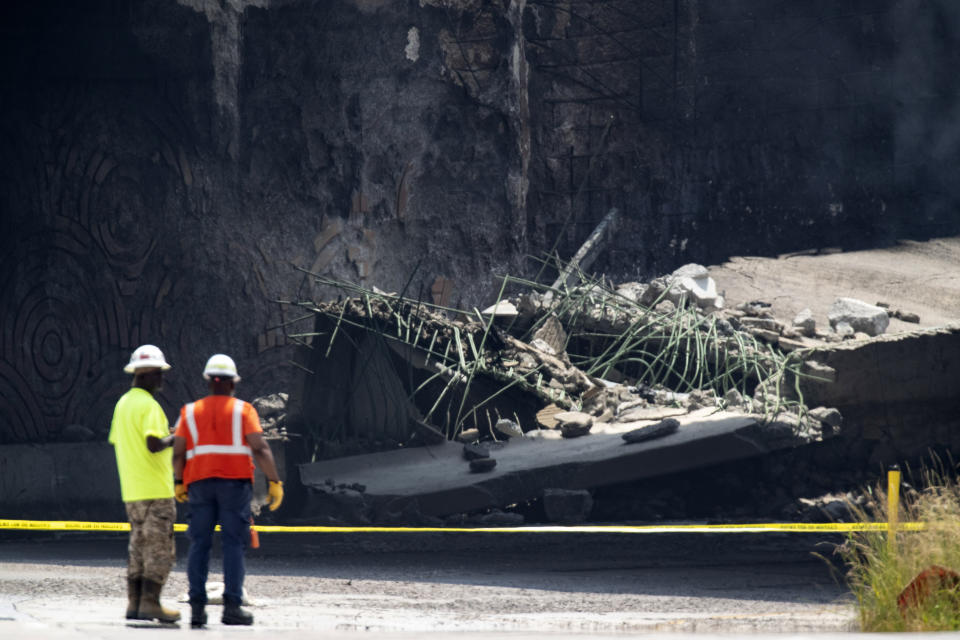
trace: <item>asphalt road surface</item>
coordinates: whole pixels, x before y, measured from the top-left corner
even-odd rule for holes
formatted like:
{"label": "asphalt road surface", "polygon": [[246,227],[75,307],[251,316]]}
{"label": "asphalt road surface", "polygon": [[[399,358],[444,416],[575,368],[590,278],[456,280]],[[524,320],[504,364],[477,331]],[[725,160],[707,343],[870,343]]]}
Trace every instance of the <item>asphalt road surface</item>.
{"label": "asphalt road surface", "polygon": [[907,323],[892,317],[886,333],[893,333],[960,322],[960,280],[956,276],[960,252],[960,237],[930,239],[926,242],[902,241],[894,246],[879,249],[810,255],[785,255],[778,258],[750,257],[734,257],[724,264],[708,267],[718,289],[724,291],[729,309],[743,302],[761,300],[770,303],[773,316],[789,324],[800,310],[806,307],[812,311],[820,330],[829,330],[827,314],[831,304],[839,297],[853,297],[869,303],[885,302],[891,309],[918,313],[920,324]]}
{"label": "asphalt road surface", "polygon": [[[568,533],[500,534],[261,534],[261,549],[248,551],[246,587],[256,621],[252,628],[225,627],[219,623],[220,606],[208,606],[211,623],[205,632],[191,630],[187,623],[165,628],[152,624],[128,625],[124,619],[126,534],[69,533],[39,538],[33,533],[5,533],[0,540],[0,638],[128,638],[134,625],[138,637],[204,633],[205,639],[252,633],[303,638],[448,636],[534,638],[546,632],[567,637],[628,637],[663,632],[685,633],[818,634],[856,630],[854,602],[829,563],[813,554],[828,554],[838,539],[822,534],[572,534]],[[178,533],[178,561],[164,592],[164,604],[177,606],[187,619],[185,564],[186,539]],[[222,580],[218,562],[212,566],[211,581]]]}

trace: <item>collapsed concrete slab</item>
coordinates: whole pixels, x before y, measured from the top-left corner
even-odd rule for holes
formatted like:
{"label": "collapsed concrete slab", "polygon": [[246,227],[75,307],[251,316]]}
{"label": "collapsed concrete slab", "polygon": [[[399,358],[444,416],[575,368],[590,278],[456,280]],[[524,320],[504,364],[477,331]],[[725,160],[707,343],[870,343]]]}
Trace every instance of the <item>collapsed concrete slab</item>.
{"label": "collapsed concrete slab", "polygon": [[[680,418],[680,428],[665,437],[638,443],[626,443],[622,435],[654,421],[596,425],[590,435],[572,440],[540,438],[530,433],[526,437],[487,445],[497,465],[486,473],[473,473],[463,454],[463,445],[449,442],[428,446],[346,457],[299,465],[301,483],[322,493],[332,493],[335,487],[350,487],[354,500],[359,487],[366,503],[363,517],[354,504],[352,516],[375,522],[395,522],[411,515],[441,517],[541,498],[548,489],[578,490],[662,475],[768,453],[774,450],[805,444],[819,437],[819,429],[799,430],[796,423],[776,420],[763,423],[760,417],[705,408]],[[315,514],[306,509],[304,518],[330,518],[330,513],[319,508]]]}

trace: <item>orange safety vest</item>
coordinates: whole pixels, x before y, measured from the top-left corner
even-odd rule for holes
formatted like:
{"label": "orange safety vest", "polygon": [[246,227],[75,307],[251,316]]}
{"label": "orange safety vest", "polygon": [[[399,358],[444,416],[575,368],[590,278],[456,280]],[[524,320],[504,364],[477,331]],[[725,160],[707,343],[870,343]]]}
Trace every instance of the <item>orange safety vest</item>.
{"label": "orange safety vest", "polygon": [[175,436],[186,439],[186,459],[183,480],[187,487],[192,482],[208,478],[246,479],[253,480],[254,472],[252,452],[246,439],[247,434],[262,432],[257,412],[251,404],[229,396],[211,395],[186,405],[182,408],[176,425]]}

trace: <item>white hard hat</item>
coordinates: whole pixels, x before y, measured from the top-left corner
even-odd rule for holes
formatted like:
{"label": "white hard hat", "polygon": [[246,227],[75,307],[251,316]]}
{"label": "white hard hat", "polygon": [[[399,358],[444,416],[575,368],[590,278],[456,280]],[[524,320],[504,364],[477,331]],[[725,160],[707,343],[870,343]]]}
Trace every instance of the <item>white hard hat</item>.
{"label": "white hard hat", "polygon": [[138,369],[154,368],[158,368],[164,371],[171,369],[170,365],[166,362],[162,351],[156,346],[147,344],[139,347],[131,354],[130,361],[124,368],[124,372],[134,374]]}
{"label": "white hard hat", "polygon": [[203,374],[204,378],[208,380],[212,377],[225,377],[232,378],[235,382],[239,382],[241,378],[238,374],[236,366],[232,358],[224,354],[214,354],[207,362]]}

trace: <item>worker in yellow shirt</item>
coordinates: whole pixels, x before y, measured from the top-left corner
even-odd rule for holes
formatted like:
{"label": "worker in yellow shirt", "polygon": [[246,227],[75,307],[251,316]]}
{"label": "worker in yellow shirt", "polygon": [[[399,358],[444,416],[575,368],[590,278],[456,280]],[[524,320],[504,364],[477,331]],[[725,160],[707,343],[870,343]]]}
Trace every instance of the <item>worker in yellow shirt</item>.
{"label": "worker in yellow shirt", "polygon": [[173,439],[166,416],[154,396],[162,387],[163,372],[170,369],[160,349],[152,345],[142,345],[134,351],[124,371],[133,375],[132,387],[118,401],[115,408],[108,440],[115,448],[122,495],[130,525],[130,534],[127,575],[128,591],[127,619],[152,620],[171,623],[180,619],[180,612],[162,606],[159,600],[161,591],[175,560],[175,549],[173,524],[176,518],[172,460]]}

